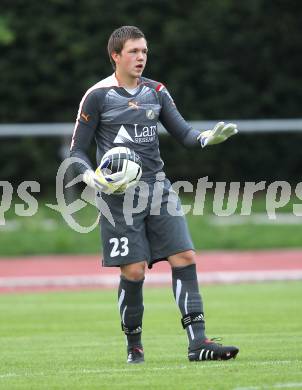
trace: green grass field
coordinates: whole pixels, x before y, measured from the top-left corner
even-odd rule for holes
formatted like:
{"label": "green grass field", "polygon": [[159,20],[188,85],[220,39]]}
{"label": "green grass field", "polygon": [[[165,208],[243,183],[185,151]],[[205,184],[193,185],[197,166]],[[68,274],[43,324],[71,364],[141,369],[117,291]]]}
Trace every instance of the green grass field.
{"label": "green grass field", "polygon": [[[98,253],[100,249],[99,229],[98,227],[88,234],[78,233],[71,229],[59,213],[46,207],[47,201],[42,199],[39,203],[39,210],[33,217],[17,217],[13,207],[5,214],[6,226],[0,226],[0,256],[19,256],[36,254],[91,253]],[[238,250],[247,249],[280,248],[301,248],[302,223],[296,224],[265,223],[253,224],[252,220],[244,219],[243,223],[238,225],[221,225],[213,224],[213,200],[210,194],[206,200],[204,215],[200,216],[195,216],[190,213],[186,216],[196,249],[200,250],[211,249],[234,249]],[[74,218],[83,226],[90,226],[96,220],[97,212],[96,207],[88,206],[79,212],[75,213]],[[253,213],[266,213],[265,197],[256,197],[253,202]],[[292,211],[294,203],[300,204],[299,200],[293,197],[286,206],[277,211],[278,216],[286,213],[296,219]],[[190,204],[191,198],[185,197],[184,203]],[[220,217],[220,220],[227,221],[229,217]],[[240,203],[238,204],[237,214],[240,209]],[[55,203],[54,199],[49,203]]]}
{"label": "green grass field", "polygon": [[186,357],[186,336],[180,325],[180,318],[170,289],[145,289],[144,343],[146,363],[136,366],[130,366],[125,363],[125,342],[120,327],[116,299],[116,290],[29,294],[0,295],[0,389],[137,389],[224,390],[228,389],[247,390],[286,388],[302,389],[302,312],[301,308],[302,282],[280,282],[252,284],[212,286],[203,288],[209,337],[222,336],[224,343],[233,343],[241,348],[236,360],[224,362],[203,362],[189,363]]}

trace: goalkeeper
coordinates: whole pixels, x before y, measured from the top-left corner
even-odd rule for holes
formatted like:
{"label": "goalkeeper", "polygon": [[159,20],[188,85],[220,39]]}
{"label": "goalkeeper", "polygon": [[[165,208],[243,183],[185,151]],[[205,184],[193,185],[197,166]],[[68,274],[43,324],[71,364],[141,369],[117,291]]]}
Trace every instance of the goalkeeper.
{"label": "goalkeeper", "polygon": [[[201,132],[191,128],[178,111],[164,84],[142,77],[147,59],[147,43],[143,32],[133,26],[122,26],[112,33],[108,42],[108,54],[114,69],[114,73],[91,87],[81,100],[71,145],[71,156],[80,158],[84,163],[77,165],[85,183],[98,191],[109,207],[115,222],[115,227],[102,216],[100,223],[103,248],[103,267],[120,267],[120,283],[118,291],[118,300],[122,328],[127,340],[127,363],[139,363],[144,361],[144,354],[142,342],[143,307],[143,287],[146,263],[150,269],[157,261],[166,260],[171,265],[173,293],[181,314],[181,322],[188,335],[188,359],[192,361],[215,360],[226,360],[237,357],[238,347],[221,345],[206,336],[204,310],[197,279],[194,248],[184,216],[170,216],[167,206],[168,202],[175,202],[174,209],[180,206],[178,196],[168,198],[172,190],[170,181],[164,177],[162,160],[160,156],[157,123],[161,122],[171,135],[185,146],[199,146],[204,147],[222,142],[237,132],[236,125],[220,122],[211,130]],[[132,225],[127,225],[123,213],[123,195],[112,194],[115,189],[114,184],[107,183],[104,178],[95,174],[95,169],[88,156],[88,151],[93,138],[97,145],[97,165],[106,151],[116,146],[125,146],[135,151],[141,157],[143,174],[141,178],[149,187],[149,196],[145,210],[134,215]],[[158,216],[151,213],[151,196],[160,175],[163,180],[163,191]]]}

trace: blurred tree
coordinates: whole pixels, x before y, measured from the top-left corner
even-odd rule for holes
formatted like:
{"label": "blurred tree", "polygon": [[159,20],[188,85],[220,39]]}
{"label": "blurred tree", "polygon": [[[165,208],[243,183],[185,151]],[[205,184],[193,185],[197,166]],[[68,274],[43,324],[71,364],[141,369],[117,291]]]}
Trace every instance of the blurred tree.
{"label": "blurred tree", "polygon": [[301,81],[299,73],[301,67],[300,48],[302,3],[293,0],[283,1],[256,0],[241,2],[233,0],[189,0],[185,3],[169,0],[127,0],[111,2],[104,0],[49,0],[45,3],[32,0],[2,0],[2,15],[0,19],[1,71],[2,78],[0,96],[6,103],[0,107],[1,120],[6,122],[69,121],[74,119],[81,96],[88,87],[112,71],[106,51],[108,37],[113,29],[123,24],[136,24],[144,30],[149,41],[150,51],[150,61],[145,75],[163,81],[171,91],[180,109],[188,119],[217,118],[300,117]]}
{"label": "blurred tree", "polygon": [[12,43],[14,39],[14,35],[8,25],[8,21],[2,16],[0,16],[0,44],[3,46],[12,44]]}
{"label": "blurred tree", "polygon": [[[0,22],[0,72],[1,76],[0,93],[0,122],[74,122],[81,97],[89,87],[112,72],[106,49],[108,38],[112,30],[124,24],[133,24],[143,29],[148,39],[150,54],[145,76],[162,81],[171,92],[179,109],[187,119],[274,118],[301,117],[302,81],[300,76],[302,61],[300,53],[302,3],[294,0],[259,0],[247,1],[225,0],[188,0],[184,3],[173,0],[126,0],[109,2],[105,0],[49,0],[43,3],[32,0],[2,0]],[[286,141],[281,137],[277,143],[261,137],[251,142],[244,137],[239,137],[227,146],[223,153],[231,150],[229,167],[220,167],[225,174],[241,177],[241,168],[234,164],[238,162],[232,154],[243,156],[252,147],[254,160],[271,172],[271,178],[275,174],[272,162],[282,154],[284,167],[298,173],[296,154],[293,149],[298,151],[299,145],[296,138],[290,137]],[[211,160],[218,158],[221,148],[217,147],[202,154],[202,160],[182,174],[195,177],[201,163],[210,173],[214,166]],[[0,163],[10,152],[10,146],[0,153]],[[52,148],[56,143],[40,143],[39,148]],[[42,151],[31,158],[37,163],[43,155]],[[292,149],[291,154],[284,152],[283,143]],[[265,145],[271,151],[264,156],[263,149]],[[169,153],[163,140],[163,153]],[[18,166],[9,168],[17,173]],[[5,145],[11,144],[14,151],[14,140]],[[55,155],[49,150],[45,155]],[[25,146],[29,146],[28,141],[23,140]],[[253,174],[262,174],[263,169]],[[185,150],[176,153],[187,154]],[[237,145],[234,150],[231,144]]]}

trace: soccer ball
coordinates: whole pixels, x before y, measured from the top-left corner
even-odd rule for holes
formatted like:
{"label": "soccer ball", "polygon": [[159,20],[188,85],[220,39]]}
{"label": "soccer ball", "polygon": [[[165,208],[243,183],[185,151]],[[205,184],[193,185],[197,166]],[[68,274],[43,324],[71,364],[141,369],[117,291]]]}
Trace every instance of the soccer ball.
{"label": "soccer ball", "polygon": [[123,193],[127,188],[136,184],[140,180],[142,173],[142,163],[140,158],[138,154],[132,150],[126,147],[114,147],[106,152],[102,158],[101,162],[99,166],[96,171],[96,175],[102,175],[106,181],[116,188],[115,192]]}

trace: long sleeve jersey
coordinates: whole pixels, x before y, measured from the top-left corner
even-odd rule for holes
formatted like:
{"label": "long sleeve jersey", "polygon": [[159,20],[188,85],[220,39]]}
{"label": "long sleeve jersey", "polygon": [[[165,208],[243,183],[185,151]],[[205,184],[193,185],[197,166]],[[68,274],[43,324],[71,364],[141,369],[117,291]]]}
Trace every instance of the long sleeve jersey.
{"label": "long sleeve jersey", "polygon": [[[93,169],[87,153],[91,143],[94,137],[97,147],[97,162],[99,166],[102,156],[110,149],[117,146],[125,146],[135,151],[140,157],[142,161],[142,179],[152,179],[159,172],[163,170],[163,162],[160,155],[158,131],[157,127],[159,120],[170,134],[185,146],[192,146],[199,143],[197,138],[200,133],[192,128],[179,113],[168,91],[161,83],[142,77],[134,94],[129,93],[124,87],[120,87],[114,74],[90,87],[81,100],[72,139],[70,156],[79,158],[84,161]],[[88,168],[83,164],[78,164],[78,170],[82,173]]]}

